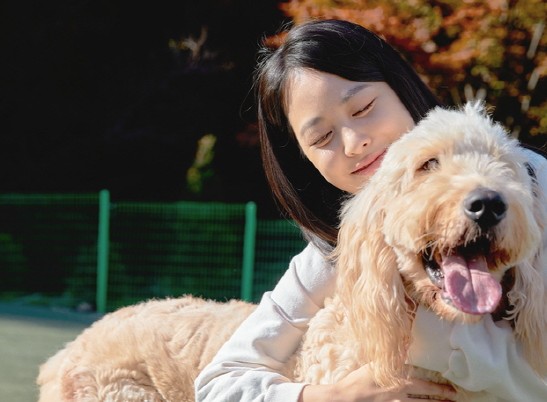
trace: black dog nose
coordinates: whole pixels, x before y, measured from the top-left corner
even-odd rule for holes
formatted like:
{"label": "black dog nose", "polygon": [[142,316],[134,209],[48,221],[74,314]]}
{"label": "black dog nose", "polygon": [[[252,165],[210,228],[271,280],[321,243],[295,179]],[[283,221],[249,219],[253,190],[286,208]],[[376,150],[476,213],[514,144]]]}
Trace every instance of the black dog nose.
{"label": "black dog nose", "polygon": [[477,188],[471,192],[465,200],[463,204],[465,215],[479,225],[483,230],[488,229],[496,225],[506,216],[507,206],[503,198],[498,192],[484,188]]}

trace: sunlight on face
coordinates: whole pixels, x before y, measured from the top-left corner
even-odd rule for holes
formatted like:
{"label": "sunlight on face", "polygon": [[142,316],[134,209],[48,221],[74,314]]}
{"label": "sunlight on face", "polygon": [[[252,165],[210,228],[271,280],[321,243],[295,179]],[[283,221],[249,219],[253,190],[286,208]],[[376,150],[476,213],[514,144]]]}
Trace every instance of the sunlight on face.
{"label": "sunlight on face", "polygon": [[356,82],[347,80],[338,76],[309,69],[300,69],[293,72],[287,88],[286,108],[289,122],[295,134],[302,151],[328,182],[342,190],[353,193],[360,188],[379,166],[389,145],[414,126],[414,122],[410,114],[387,83],[383,82]]}

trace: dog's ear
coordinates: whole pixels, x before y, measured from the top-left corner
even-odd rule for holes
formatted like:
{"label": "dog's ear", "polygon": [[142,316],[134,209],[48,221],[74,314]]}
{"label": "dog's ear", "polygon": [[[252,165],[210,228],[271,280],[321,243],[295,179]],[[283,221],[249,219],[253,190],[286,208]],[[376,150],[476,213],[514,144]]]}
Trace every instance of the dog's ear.
{"label": "dog's ear", "polygon": [[[545,328],[547,328],[547,296],[542,275],[537,266],[533,263],[526,261],[515,268],[515,284],[509,295],[509,299],[514,308],[510,312],[515,321],[515,335],[520,341],[523,346],[525,356],[534,370],[544,378],[547,374],[547,337],[545,333]],[[545,255],[538,255],[536,259],[541,260],[546,264]]]}
{"label": "dog's ear", "polygon": [[403,283],[397,267],[397,260],[393,249],[384,241],[383,226],[385,201],[382,197],[383,192],[372,190],[367,194],[354,197],[344,209],[336,252],[337,260],[337,292],[348,319],[350,334],[362,348],[358,352],[358,359],[361,364],[370,364],[377,383],[382,386],[398,385],[398,381],[406,376],[405,363],[410,335],[411,326]]}
{"label": "dog's ear", "polygon": [[[518,265],[515,270],[515,285],[509,293],[509,301],[514,307],[510,313],[515,322],[515,335],[521,342],[524,348],[525,356],[537,373],[544,377],[547,376],[547,336],[545,332],[547,325],[547,303],[546,278],[543,271],[547,265],[547,239],[541,238],[538,250],[530,259]],[[532,180],[534,199],[534,221],[538,226],[541,233],[545,233],[547,224],[547,217],[545,211],[545,205],[547,205],[547,196],[541,190],[536,181]]]}

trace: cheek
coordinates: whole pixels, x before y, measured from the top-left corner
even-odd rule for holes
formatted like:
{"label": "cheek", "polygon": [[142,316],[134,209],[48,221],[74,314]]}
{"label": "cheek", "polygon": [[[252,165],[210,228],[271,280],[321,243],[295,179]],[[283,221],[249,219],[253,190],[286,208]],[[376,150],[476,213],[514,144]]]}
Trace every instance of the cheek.
{"label": "cheek", "polygon": [[366,130],[374,135],[376,139],[391,143],[398,139],[413,127],[413,122],[409,122],[406,118],[401,117],[393,118],[383,118],[380,116],[373,121],[368,122],[370,125],[366,127]]}
{"label": "cheek", "polygon": [[305,155],[308,159],[315,167],[315,168],[321,172],[323,176],[328,175],[332,170],[335,164],[334,153],[327,150],[314,150],[311,152],[306,152]]}
{"label": "cheek", "polygon": [[406,133],[414,128],[415,128],[416,124],[413,119],[411,115],[407,112],[405,112],[405,116],[402,118],[401,123],[401,132],[399,136],[400,137],[401,135]]}
{"label": "cheek", "polygon": [[318,170],[325,180],[334,186],[342,190],[352,192],[351,189],[348,189],[348,183],[346,183],[346,179],[343,173],[344,171],[340,163],[335,156],[327,152],[323,152],[320,156],[316,155],[310,161],[314,166]]}
{"label": "cheek", "polygon": [[397,139],[410,130],[415,126],[415,124],[412,118],[409,113],[405,110],[401,110],[400,112],[395,114],[394,118],[389,119],[389,129],[391,133],[392,139]]}
{"label": "cheek", "polygon": [[391,140],[392,139],[393,141],[399,139],[402,135],[406,133],[414,127],[414,122],[403,117],[401,117],[398,119],[393,121],[391,130],[392,136]]}

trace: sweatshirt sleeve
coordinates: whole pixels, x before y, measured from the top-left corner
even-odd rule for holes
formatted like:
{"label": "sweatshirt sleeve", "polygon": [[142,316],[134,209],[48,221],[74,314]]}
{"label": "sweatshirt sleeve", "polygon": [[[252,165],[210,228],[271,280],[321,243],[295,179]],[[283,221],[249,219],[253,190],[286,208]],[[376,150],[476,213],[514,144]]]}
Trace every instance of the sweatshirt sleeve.
{"label": "sweatshirt sleeve", "polygon": [[260,401],[275,402],[296,402],[305,384],[294,383],[285,375],[290,359],[298,347],[311,319],[323,305],[325,297],[332,294],[334,287],[334,270],[325,260],[320,252],[310,243],[302,253],[293,258],[287,271],[272,292],[266,292],[256,310],[247,318],[224,346],[220,350],[210,364],[200,373],[195,382],[196,402],[256,402]]}
{"label": "sweatshirt sleeve", "polygon": [[[442,321],[432,312],[420,307],[418,311],[413,325],[412,336],[413,341],[409,353],[409,361],[417,366],[440,372],[445,378],[466,389],[473,391],[485,391],[503,401],[547,402],[547,378],[541,378],[535,373],[527,362],[508,322],[504,321],[494,322],[490,315],[475,324],[467,325]],[[539,187],[543,193],[547,193],[547,160],[536,154],[530,153],[530,162],[535,171]],[[547,266],[543,266],[544,285],[547,284]],[[547,246],[547,233],[544,233],[544,254]],[[547,327],[543,335],[547,336]]]}

